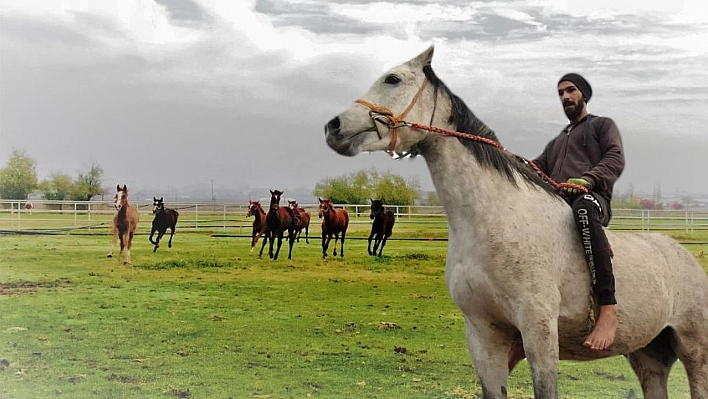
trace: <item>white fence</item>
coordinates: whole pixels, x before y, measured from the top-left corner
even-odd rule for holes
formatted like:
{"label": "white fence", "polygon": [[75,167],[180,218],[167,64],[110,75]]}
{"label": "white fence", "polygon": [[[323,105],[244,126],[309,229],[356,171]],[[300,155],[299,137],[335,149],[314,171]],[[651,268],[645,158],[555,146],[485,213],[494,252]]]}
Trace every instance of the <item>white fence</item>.
{"label": "white fence", "polygon": [[[0,200],[0,230],[9,231],[65,231],[86,230],[94,232],[107,229],[115,211],[112,202],[86,201],[32,201],[33,209],[26,209],[26,201]],[[197,203],[175,202],[166,205],[180,212],[179,224],[181,229],[206,230],[246,234],[250,232],[252,217],[246,217],[248,203],[221,203],[203,202]],[[691,232],[698,230],[708,230],[708,210],[664,210],[614,209],[610,228],[617,230],[633,230],[654,231],[669,230]],[[387,206],[397,214],[397,223],[427,223],[446,226],[446,217],[441,206]],[[341,205],[350,212],[351,222],[355,224],[370,224],[368,203],[360,205]],[[137,206],[141,216],[141,224],[149,225],[152,219],[152,201],[132,202]],[[308,210],[316,220],[318,204],[300,204]]]}

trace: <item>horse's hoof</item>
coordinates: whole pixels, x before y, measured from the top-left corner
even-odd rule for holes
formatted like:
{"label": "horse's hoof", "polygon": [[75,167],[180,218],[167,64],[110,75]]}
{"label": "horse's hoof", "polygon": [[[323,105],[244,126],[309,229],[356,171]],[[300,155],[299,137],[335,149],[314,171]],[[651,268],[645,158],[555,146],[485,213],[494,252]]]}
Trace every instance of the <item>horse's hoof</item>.
{"label": "horse's hoof", "polygon": [[155,251],[159,248],[156,246],[155,246],[153,252],[157,252]]}
{"label": "horse's hoof", "polygon": [[109,253],[108,255],[107,253],[107,258],[112,258],[113,256],[113,255]]}
{"label": "horse's hoof", "polygon": [[171,248],[172,246],[170,242],[168,245],[168,248]]}

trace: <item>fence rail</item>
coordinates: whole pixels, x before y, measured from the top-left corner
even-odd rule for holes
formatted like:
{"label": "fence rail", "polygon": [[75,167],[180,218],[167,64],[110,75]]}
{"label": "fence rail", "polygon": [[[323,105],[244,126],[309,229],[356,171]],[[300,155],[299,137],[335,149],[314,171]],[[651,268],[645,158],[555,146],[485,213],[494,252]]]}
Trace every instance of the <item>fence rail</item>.
{"label": "fence rail", "polygon": [[[115,209],[112,202],[88,201],[32,201],[33,209],[26,209],[25,205],[28,201],[0,200],[0,231],[58,232],[75,232],[83,230],[95,233],[104,231],[108,232]],[[174,202],[166,205],[179,211],[179,228],[186,230],[224,232],[239,234],[249,234],[253,218],[246,217],[248,203]],[[699,230],[708,230],[708,210],[666,210],[614,209],[610,229],[617,230],[657,231],[682,231],[689,233]],[[447,228],[447,220],[443,208],[439,206],[387,206],[397,215],[397,223],[404,225],[408,223],[425,224],[436,230]],[[369,204],[361,205],[341,205],[350,212],[351,223],[362,225],[369,224]],[[152,201],[139,201],[132,204],[138,207],[141,218],[141,232],[149,231],[152,215]],[[317,224],[316,219],[318,204],[301,204],[313,216],[313,225]]]}

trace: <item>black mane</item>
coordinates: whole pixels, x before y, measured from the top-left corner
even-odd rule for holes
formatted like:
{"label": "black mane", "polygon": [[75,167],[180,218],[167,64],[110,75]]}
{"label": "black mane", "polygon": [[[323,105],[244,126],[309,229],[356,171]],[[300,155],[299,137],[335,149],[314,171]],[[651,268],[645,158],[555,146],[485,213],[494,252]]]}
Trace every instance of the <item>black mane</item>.
{"label": "black mane", "polygon": [[[511,183],[518,187],[517,181],[514,176],[515,171],[527,181],[537,185],[556,196],[560,195],[555,188],[541,178],[539,174],[515,155],[490,145],[472,140],[459,138],[460,142],[470,150],[481,166],[492,168],[508,178]],[[468,133],[494,140],[499,142],[496,134],[479,119],[473,113],[466,105],[463,100],[453,93],[435,74],[431,66],[427,65],[422,68],[425,75],[435,89],[436,93],[441,89],[451,100],[451,114],[448,122],[456,127],[457,132]]]}

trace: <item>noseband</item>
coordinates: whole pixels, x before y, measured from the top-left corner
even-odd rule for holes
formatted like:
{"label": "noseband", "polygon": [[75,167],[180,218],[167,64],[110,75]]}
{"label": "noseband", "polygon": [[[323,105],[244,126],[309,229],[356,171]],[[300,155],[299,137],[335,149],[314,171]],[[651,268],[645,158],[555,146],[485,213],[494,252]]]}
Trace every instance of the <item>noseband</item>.
{"label": "noseband", "polygon": [[[410,125],[403,120],[407,114],[418,100],[427,84],[428,79],[426,78],[411,101],[405,109],[397,117],[390,108],[373,104],[360,98],[354,102],[363,105],[370,109],[369,116],[373,119],[375,124],[380,123],[386,125],[391,132],[391,140],[387,152],[393,157],[397,139],[397,128]],[[376,130],[379,135],[379,138],[382,138],[377,126]]]}

